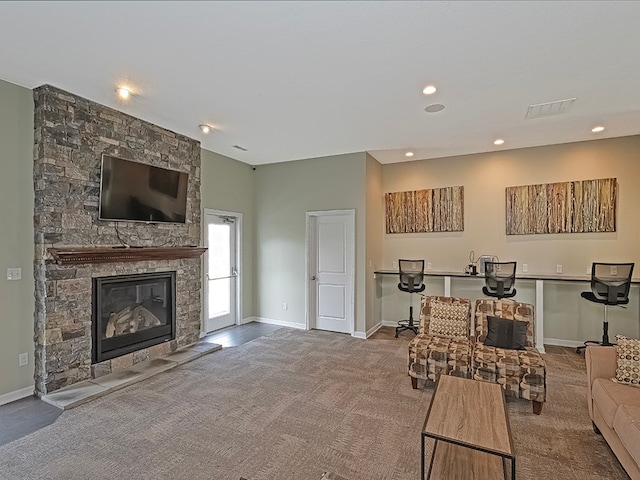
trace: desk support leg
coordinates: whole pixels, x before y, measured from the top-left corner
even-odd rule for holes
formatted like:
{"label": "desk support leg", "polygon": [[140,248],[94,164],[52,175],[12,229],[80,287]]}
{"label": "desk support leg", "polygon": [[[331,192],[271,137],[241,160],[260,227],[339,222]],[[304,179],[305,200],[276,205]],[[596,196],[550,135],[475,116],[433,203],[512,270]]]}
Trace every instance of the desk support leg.
{"label": "desk support leg", "polygon": [[451,276],[444,276],[444,296],[449,297],[451,296]]}
{"label": "desk support leg", "polygon": [[543,297],[544,285],[544,280],[536,280],[535,289],[535,344],[540,353],[545,353],[544,342],[544,301]]}

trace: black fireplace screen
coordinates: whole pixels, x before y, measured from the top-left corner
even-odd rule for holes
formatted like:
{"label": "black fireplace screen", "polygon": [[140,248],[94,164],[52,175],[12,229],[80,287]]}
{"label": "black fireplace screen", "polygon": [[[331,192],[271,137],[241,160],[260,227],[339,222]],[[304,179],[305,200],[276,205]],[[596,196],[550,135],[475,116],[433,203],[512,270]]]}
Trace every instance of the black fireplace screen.
{"label": "black fireplace screen", "polygon": [[175,272],[155,273],[95,278],[93,288],[93,362],[96,363],[114,358],[140,349],[149,347],[175,338],[176,323],[175,316]]}

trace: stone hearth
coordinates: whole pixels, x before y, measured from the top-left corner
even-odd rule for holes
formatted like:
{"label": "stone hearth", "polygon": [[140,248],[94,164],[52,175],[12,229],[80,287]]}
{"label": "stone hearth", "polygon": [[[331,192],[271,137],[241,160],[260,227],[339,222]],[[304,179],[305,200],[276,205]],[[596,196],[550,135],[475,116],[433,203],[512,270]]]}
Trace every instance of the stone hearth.
{"label": "stone hearth", "polygon": [[[110,373],[125,370],[140,362],[163,356],[179,348],[195,343],[199,339],[201,316],[201,258],[179,258],[133,262],[68,265],[57,265],[47,248],[92,247],[108,247],[119,245],[118,235],[132,246],[191,246],[200,244],[200,144],[196,141],[51,86],[45,85],[34,90],[35,116],[34,178],[35,198],[34,220],[35,234],[35,386],[37,395],[44,395],[77,382],[97,378]],[[176,339],[92,365],[92,282],[95,277],[176,271]],[[98,220],[101,154],[186,172],[189,176],[186,224],[153,224],[126,222],[111,222]]]}

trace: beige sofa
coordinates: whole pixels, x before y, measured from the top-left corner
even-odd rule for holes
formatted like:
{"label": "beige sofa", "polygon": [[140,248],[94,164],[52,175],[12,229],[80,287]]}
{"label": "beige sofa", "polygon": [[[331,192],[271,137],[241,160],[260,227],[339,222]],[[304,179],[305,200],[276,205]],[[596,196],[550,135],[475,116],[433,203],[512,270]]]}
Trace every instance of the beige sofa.
{"label": "beige sofa", "polygon": [[589,413],[594,425],[594,429],[603,436],[632,480],[640,480],[640,388],[621,384],[611,381],[615,377],[617,364],[616,347],[607,347],[593,346],[587,348],[585,355],[588,379],[588,401]]}

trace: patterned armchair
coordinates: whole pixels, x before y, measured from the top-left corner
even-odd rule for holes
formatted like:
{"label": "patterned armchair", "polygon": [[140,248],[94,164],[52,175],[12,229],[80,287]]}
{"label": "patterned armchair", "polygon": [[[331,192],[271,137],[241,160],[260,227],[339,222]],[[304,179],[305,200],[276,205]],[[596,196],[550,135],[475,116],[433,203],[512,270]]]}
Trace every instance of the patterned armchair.
{"label": "patterned armchair", "polygon": [[472,348],[471,333],[471,304],[469,300],[460,298],[435,296],[422,297],[420,316],[420,323],[418,335],[412,339],[409,345],[409,363],[408,372],[411,377],[413,389],[416,389],[418,379],[435,381],[442,374],[469,378]]}
{"label": "patterned armchair", "polygon": [[[540,415],[546,397],[546,365],[540,353],[534,346],[534,309],[532,305],[511,300],[486,298],[477,300],[475,306],[475,325],[476,341],[473,352],[472,361],[473,378],[477,380],[497,383],[503,386],[506,395],[532,400],[533,412]],[[523,350],[513,350],[484,345],[487,336],[489,316],[528,322],[525,346]]]}

